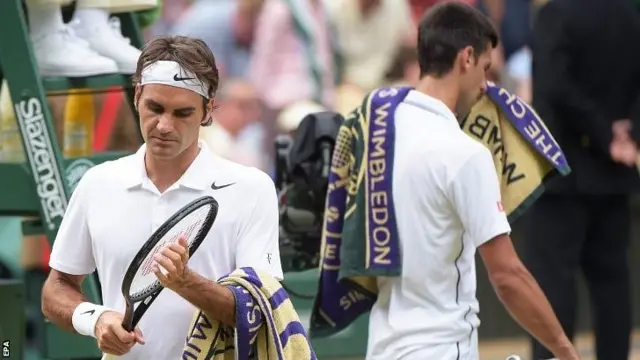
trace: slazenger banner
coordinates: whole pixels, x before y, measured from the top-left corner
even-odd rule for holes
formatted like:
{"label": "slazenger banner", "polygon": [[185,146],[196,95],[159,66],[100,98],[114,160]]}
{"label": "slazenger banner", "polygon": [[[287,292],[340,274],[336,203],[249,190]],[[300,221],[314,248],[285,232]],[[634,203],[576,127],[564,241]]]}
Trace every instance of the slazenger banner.
{"label": "slazenger banner", "polygon": [[36,183],[37,194],[40,200],[44,218],[44,222],[48,231],[57,231],[67,206],[67,198],[62,180],[61,172],[56,162],[55,153],[51,141],[51,136],[46,125],[41,102],[37,98],[32,97],[15,104],[15,109],[25,146],[25,151],[30,163],[32,175]]}

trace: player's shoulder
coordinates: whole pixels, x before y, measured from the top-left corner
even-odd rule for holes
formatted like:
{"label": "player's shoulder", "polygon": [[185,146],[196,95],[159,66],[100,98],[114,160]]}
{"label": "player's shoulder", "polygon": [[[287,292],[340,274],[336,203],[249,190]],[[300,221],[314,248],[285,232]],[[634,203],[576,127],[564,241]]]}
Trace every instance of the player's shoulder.
{"label": "player's shoulder", "polygon": [[219,157],[218,157],[211,169],[211,183],[210,194],[218,199],[222,202],[227,201],[233,204],[263,203],[277,201],[277,192],[273,181],[270,176],[258,168],[247,166]]}
{"label": "player's shoulder", "polygon": [[[495,172],[495,168],[493,156],[490,150],[480,142],[464,134],[465,138],[461,139],[460,146],[451,149],[452,151],[452,155],[449,166],[451,178],[460,178],[461,171],[465,169],[468,171],[472,171]],[[469,180],[473,181],[473,179],[465,179]]]}
{"label": "player's shoulder", "polygon": [[465,162],[473,158],[486,156],[487,157],[491,157],[491,152],[484,144],[477,140],[469,136],[465,133],[461,131],[458,139],[457,140],[457,145],[453,151],[459,156],[461,162]]}
{"label": "player's shoulder", "polygon": [[111,177],[116,176],[121,172],[130,171],[136,168],[140,169],[141,158],[138,154],[134,153],[134,154],[127,155],[119,158],[101,163],[92,168],[96,174],[97,173],[103,176],[107,176]]}
{"label": "player's shoulder", "polygon": [[460,135],[458,140],[460,145],[458,151],[464,156],[470,158],[476,156],[479,154],[491,154],[490,150],[481,142],[465,133],[461,130],[459,135]]}
{"label": "player's shoulder", "polygon": [[467,135],[467,134],[461,131],[447,138],[447,141],[443,143],[441,148],[438,149],[438,163],[445,169],[445,172],[450,179],[457,177],[460,170],[471,165],[480,165],[477,163],[482,163],[493,162],[492,155],[490,151],[483,144]]}

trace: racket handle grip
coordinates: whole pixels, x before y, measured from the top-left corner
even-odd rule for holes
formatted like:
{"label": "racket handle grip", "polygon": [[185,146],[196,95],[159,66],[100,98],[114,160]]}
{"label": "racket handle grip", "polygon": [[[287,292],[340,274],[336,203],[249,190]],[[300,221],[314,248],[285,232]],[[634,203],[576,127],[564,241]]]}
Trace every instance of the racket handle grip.
{"label": "racket handle grip", "polygon": [[120,358],[116,355],[108,354],[103,354],[101,360],[116,360]]}
{"label": "racket handle grip", "polygon": [[129,332],[134,330],[136,324],[133,324],[133,306],[128,304],[127,305],[123,318],[122,326],[125,330]]}

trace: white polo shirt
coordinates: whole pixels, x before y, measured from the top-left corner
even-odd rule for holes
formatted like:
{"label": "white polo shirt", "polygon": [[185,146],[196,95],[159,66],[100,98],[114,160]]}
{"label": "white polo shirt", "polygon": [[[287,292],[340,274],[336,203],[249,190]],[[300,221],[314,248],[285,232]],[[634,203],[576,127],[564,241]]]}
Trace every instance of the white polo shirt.
{"label": "white polo shirt", "polygon": [[367,360],[458,360],[477,359],[477,333],[479,308],[476,293],[475,253],[478,246],[498,235],[511,232],[502,206],[498,180],[491,154],[484,146],[461,131],[455,115],[441,101],[416,91],[411,91],[397,109],[395,115],[396,134],[392,190],[402,251],[402,276],[379,279],[380,295],[370,314]]}
{"label": "white polo shirt", "polygon": [[[75,275],[91,274],[96,268],[100,278],[104,305],[125,312],[125,302],[121,292],[122,279],[131,261],[142,245],[161,224],[183,206],[199,197],[207,195],[213,196],[219,203],[218,215],[207,237],[189,262],[189,267],[205,277],[214,280],[240,267],[249,266],[266,270],[280,280],[283,276],[280,262],[278,236],[279,215],[276,191],[273,181],[264,173],[254,168],[245,167],[213,155],[204,143],[200,142],[200,153],[178,182],[161,194],[147,176],[144,163],[145,145],[135,154],[95,166],[86,173],[73,193],[52,249],[50,266],[59,271]],[[164,290],[141,319],[139,325],[146,341],[146,345],[136,345],[122,360],[180,360],[185,339],[196,307],[169,290]],[[216,190],[211,189],[215,181],[216,187],[233,184]]]}

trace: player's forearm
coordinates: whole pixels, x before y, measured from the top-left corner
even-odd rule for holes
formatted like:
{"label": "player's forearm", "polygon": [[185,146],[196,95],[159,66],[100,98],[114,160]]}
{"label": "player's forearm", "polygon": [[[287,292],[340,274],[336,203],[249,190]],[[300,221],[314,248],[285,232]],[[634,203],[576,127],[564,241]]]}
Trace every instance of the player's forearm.
{"label": "player's forearm", "polygon": [[185,285],[174,291],[179,295],[188,301],[202,311],[209,317],[217,320],[229,326],[235,326],[235,298],[233,294],[229,289],[201,276],[191,270],[188,275]]}
{"label": "player's forearm", "polygon": [[560,359],[573,359],[573,346],[566,336],[546,297],[533,277],[526,268],[522,266],[508,274],[496,277],[492,282],[499,298],[517,322]]}
{"label": "player's forearm", "polygon": [[81,286],[70,280],[56,274],[52,273],[45,282],[42,292],[42,311],[46,318],[58,326],[72,332],[76,332],[73,326],[72,319],[73,313],[77,306],[83,302],[87,301],[81,291]]}

